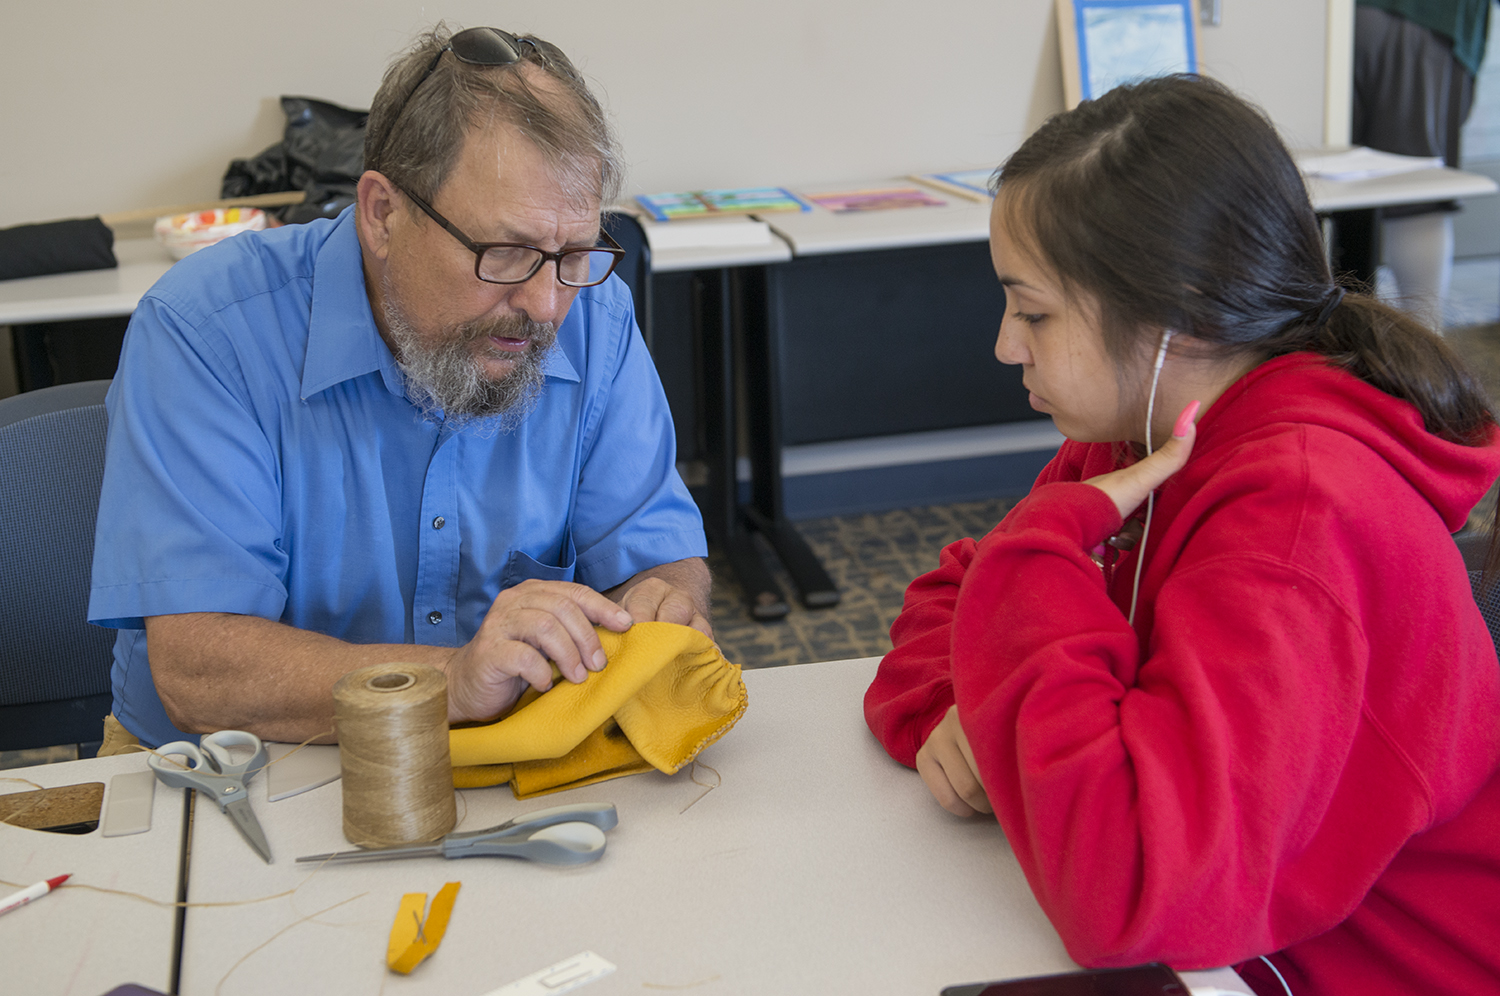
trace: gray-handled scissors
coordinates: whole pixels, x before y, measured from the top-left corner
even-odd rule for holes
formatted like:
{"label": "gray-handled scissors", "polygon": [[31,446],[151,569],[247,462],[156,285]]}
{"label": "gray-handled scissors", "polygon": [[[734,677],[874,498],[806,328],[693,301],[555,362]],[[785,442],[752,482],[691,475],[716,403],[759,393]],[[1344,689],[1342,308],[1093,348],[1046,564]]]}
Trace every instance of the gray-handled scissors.
{"label": "gray-handled scissors", "polygon": [[511,857],[553,864],[580,864],[598,860],[605,849],[605,831],[616,827],[618,820],[615,806],[607,804],[573,804],[529,813],[494,827],[481,830],[450,834],[427,845],[348,851],[300,857],[296,863],[326,862],[332,864],[430,856],[450,859],[485,856]]}
{"label": "gray-handled scissors", "polygon": [[[218,731],[202,737],[198,746],[186,741],[168,742],[148,757],[148,764],[160,781],[169,786],[196,789],[215,799],[221,810],[229,815],[240,832],[269,865],[272,861],[270,849],[263,831],[251,808],[245,783],[268,763],[268,753],[262,741],[254,734],[242,731]],[[254,755],[246,761],[235,764],[230,747],[250,747]],[[172,760],[174,756],[186,757],[191,763],[191,768]]]}

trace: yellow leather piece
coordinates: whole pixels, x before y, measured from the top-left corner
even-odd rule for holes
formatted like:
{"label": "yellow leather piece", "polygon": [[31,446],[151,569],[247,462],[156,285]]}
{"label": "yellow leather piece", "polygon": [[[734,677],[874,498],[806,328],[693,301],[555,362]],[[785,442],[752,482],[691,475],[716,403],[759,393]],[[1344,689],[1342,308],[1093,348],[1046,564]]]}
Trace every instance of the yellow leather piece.
{"label": "yellow leather piece", "polygon": [[507,716],[490,725],[451,730],[450,745],[456,787],[466,788],[509,783],[519,799],[654,769],[673,774],[732,727],[746,708],[747,698],[739,667],[728,662],[709,638],[689,627],[660,622],[638,623],[622,634],[597,630],[609,664],[577,685],[556,676],[553,687],[543,694],[529,689]]}
{"label": "yellow leather piece", "polygon": [[451,882],[444,885],[434,899],[425,924],[422,920],[422,911],[426,905],[427,895],[422,893],[404,894],[389,936],[387,963],[391,970],[407,975],[439,947],[445,933],[461,882]]}

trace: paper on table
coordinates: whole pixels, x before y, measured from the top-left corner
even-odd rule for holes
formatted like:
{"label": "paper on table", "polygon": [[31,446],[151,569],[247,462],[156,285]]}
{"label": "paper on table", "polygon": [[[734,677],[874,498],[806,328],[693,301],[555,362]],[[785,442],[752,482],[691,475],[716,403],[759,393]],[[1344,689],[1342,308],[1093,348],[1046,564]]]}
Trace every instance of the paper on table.
{"label": "paper on table", "polygon": [[335,745],[310,745],[297,749],[287,744],[269,745],[272,762],[266,768],[268,801],[276,802],[324,785],[341,777],[339,748]]}
{"label": "paper on table", "polygon": [[1350,180],[1392,175],[1440,167],[1444,164],[1440,157],[1419,157],[1398,155],[1362,147],[1356,147],[1336,153],[1321,152],[1299,153],[1294,158],[1304,176],[1316,176],[1336,180]]}
{"label": "paper on table", "polygon": [[740,218],[719,220],[681,220],[643,225],[648,240],[653,250],[750,246],[771,244],[772,237],[768,223]]}
{"label": "paper on table", "polygon": [[155,787],[157,780],[153,772],[149,770],[122,773],[112,776],[99,823],[101,837],[125,836],[150,831]]}
{"label": "paper on table", "polygon": [[615,971],[616,966],[591,951],[586,951],[518,980],[491,991],[487,996],[556,996],[605,976]]}

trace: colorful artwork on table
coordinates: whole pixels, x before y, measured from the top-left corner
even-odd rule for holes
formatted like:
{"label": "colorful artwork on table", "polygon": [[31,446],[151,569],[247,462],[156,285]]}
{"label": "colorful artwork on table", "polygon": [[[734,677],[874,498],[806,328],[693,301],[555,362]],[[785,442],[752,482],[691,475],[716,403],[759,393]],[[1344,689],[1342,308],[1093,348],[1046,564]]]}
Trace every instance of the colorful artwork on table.
{"label": "colorful artwork on table", "polygon": [[897,187],[804,194],[806,199],[835,213],[865,212],[928,206],[945,206],[947,202],[937,196],[914,187]]}
{"label": "colorful artwork on table", "polygon": [[767,213],[787,211],[809,211],[809,205],[785,189],[777,187],[707,190],[637,196],[636,200],[657,222],[685,218]]}

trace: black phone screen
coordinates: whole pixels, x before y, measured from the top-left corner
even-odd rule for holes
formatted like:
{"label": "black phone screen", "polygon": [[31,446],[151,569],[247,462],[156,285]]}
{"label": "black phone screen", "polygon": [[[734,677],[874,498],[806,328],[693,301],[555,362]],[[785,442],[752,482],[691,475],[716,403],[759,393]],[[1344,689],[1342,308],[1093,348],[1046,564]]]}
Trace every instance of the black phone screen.
{"label": "black phone screen", "polygon": [[1101,969],[1019,979],[948,987],[942,990],[942,996],[1187,996],[1188,988],[1168,966],[1157,962],[1146,965],[1116,969]]}

